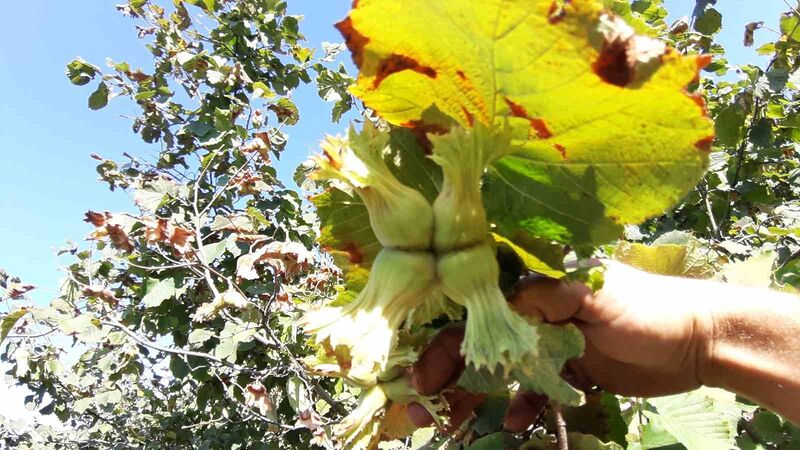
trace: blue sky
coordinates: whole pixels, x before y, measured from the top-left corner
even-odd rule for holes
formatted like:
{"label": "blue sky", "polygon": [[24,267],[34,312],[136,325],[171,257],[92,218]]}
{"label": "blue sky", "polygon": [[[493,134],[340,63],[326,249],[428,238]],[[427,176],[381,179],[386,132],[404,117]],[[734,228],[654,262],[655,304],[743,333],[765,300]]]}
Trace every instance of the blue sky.
{"label": "blue sky", "polygon": [[[106,57],[128,61],[134,66],[149,67],[149,57],[135,34],[133,21],[118,14],[113,5],[123,0],[85,0],[81,1],[28,0],[5,3],[0,18],[0,215],[0,266],[43,289],[33,295],[43,303],[51,298],[59,277],[54,251],[67,237],[79,242],[91,229],[80,220],[88,209],[119,211],[132,210],[132,202],[122,191],[112,193],[96,180],[95,163],[88,155],[94,153],[113,159],[126,152],[139,156],[155,153],[155,149],[141,142],[130,130],[130,121],[120,116],[133,116],[136,109],[122,98],[100,111],[90,111],[85,104],[92,88],[71,86],[63,73],[65,64],[77,56],[102,66]],[[326,133],[336,133],[345,126],[329,124],[330,107],[318,99],[313,86],[295,91],[295,99],[301,109],[301,124],[288,130],[291,137],[287,150],[278,167],[283,179],[290,183],[293,168],[315,150],[316,143]],[[757,61],[754,50],[743,48],[741,42],[744,23],[761,19],[775,27],[779,15],[786,7],[782,0],[719,0],[719,9],[724,13],[726,34],[722,38],[732,62],[743,63]],[[301,26],[311,46],[319,47],[323,41],[339,42],[340,37],[330,24],[345,16],[351,0],[289,0],[291,13],[306,16]],[[672,19],[691,14],[695,2],[688,0],[666,0]],[[763,29],[758,36],[760,42],[775,38]]]}

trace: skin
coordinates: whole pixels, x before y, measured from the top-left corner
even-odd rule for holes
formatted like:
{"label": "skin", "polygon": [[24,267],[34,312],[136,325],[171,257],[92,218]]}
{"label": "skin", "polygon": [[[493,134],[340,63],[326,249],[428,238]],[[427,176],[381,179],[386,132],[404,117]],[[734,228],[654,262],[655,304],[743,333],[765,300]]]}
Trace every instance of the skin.
{"label": "skin", "polygon": [[[519,313],[539,317],[550,323],[574,323],[586,336],[586,354],[568,364],[568,381],[581,388],[597,387],[624,396],[651,397],[687,392],[703,385],[727,389],[779,413],[794,423],[800,423],[800,297],[770,290],[649,274],[618,263],[607,263],[604,288],[595,294],[583,284],[543,279],[524,280],[509,301]],[[459,351],[463,330],[454,326],[441,332],[424,352],[410,373],[412,383],[421,394],[428,395],[443,391],[450,400],[452,427],[457,428],[483,402],[483,397],[450,388],[465,366]],[[509,431],[522,431],[537,420],[548,400],[533,393],[520,393],[512,400],[504,424]],[[429,426],[431,419],[421,406],[410,405],[410,419],[419,426]]]}

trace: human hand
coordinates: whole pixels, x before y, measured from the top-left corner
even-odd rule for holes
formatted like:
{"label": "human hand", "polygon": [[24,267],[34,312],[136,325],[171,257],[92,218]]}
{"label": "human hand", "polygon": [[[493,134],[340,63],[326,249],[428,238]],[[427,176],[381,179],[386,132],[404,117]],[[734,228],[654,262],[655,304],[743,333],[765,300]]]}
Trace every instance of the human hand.
{"label": "human hand", "polygon": [[[547,279],[532,279],[522,282],[510,300],[516,310],[522,314],[535,316],[551,323],[572,323],[579,327],[586,337],[586,351],[582,357],[568,363],[568,369],[581,384],[586,384],[625,396],[658,396],[687,391],[701,386],[712,329],[710,314],[697,299],[702,298],[703,282],[654,275],[612,262],[607,265],[603,289],[595,295],[582,283],[568,283]],[[460,376],[464,363],[459,351],[463,331],[452,327],[442,332],[421,355],[411,374],[412,383],[421,394],[432,394],[448,387]],[[512,400],[506,419],[506,428],[516,432],[526,428],[538,417],[547,400],[532,393],[523,393]],[[456,397],[451,405],[452,423],[458,426],[482,400],[482,396],[456,391],[444,393]],[[417,407],[408,410],[413,422],[424,425],[431,418]]]}

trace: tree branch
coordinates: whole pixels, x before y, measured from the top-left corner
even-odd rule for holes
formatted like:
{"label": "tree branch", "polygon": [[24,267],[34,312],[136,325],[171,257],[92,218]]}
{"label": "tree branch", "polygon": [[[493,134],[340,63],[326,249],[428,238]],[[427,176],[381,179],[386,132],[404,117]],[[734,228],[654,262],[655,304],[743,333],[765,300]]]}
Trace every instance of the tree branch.
{"label": "tree branch", "polygon": [[262,371],[257,370],[238,365],[206,353],[176,349],[162,346],[154,343],[140,336],[121,323],[116,321],[105,320],[101,322],[104,325],[110,326],[118,329],[126,334],[136,342],[141,345],[161,352],[183,356],[190,356],[199,357],[219,364],[241,372],[257,373],[261,373]]}
{"label": "tree branch", "polygon": [[556,434],[558,450],[569,450],[567,431],[567,426],[563,416],[563,407],[560,403],[552,402],[551,407],[554,415],[556,426]]}

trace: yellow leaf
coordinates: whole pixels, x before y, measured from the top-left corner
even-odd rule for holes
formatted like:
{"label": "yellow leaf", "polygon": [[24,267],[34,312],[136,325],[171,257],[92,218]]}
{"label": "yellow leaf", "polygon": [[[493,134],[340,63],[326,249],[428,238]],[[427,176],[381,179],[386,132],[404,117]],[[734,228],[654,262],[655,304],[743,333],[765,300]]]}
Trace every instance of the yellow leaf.
{"label": "yellow leaf", "polygon": [[[494,129],[510,122],[516,153],[496,161],[489,175],[497,195],[489,196],[507,212],[499,225],[508,232],[521,228],[536,235],[571,244],[608,242],[619,235],[619,224],[641,222],[676,204],[704,173],[715,134],[701,95],[690,94],[687,87],[697,81],[699,70],[712,60],[708,55],[684,56],[649,37],[639,36],[624,21],[604,11],[603,0],[575,0],[563,3],[550,0],[359,0],[347,19],[338,24],[361,72],[351,92],[388,122],[413,129],[424,144],[431,146],[428,133],[444,133],[453,126],[471,127],[479,123]],[[497,220],[490,204],[486,206],[490,220]]]}

